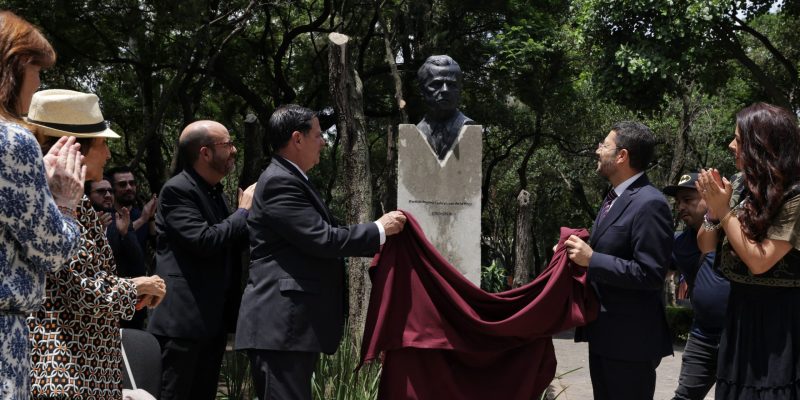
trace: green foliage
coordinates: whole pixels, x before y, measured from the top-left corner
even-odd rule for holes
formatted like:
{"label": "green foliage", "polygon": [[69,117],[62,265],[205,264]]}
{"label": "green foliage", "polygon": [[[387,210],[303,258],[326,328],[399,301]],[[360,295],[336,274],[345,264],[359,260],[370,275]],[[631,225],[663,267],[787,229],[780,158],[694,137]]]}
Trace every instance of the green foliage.
{"label": "green foliage", "polygon": [[[348,329],[336,353],[332,355],[322,354],[312,378],[312,396],[318,400],[377,400],[381,368],[380,363],[376,361],[362,366],[357,370],[359,363],[358,344],[353,344]],[[255,398],[248,358],[244,352],[228,351],[224,357],[220,375],[222,381],[217,398],[223,400],[247,400]]]}
{"label": "green foliage", "polygon": [[[610,97],[636,109],[657,111],[666,97],[685,93],[686,82],[701,84],[705,93],[713,94],[735,76],[747,76],[762,91],[763,99],[788,107],[797,107],[797,102],[791,94],[798,90],[797,63],[797,41],[786,42],[783,34],[775,34],[794,20],[794,15],[771,1],[683,0],[587,0],[577,2],[582,13],[581,24],[586,33],[591,51],[598,56],[597,73],[598,82]],[[795,32],[787,32],[791,38]]]}
{"label": "green foliage", "polygon": [[249,400],[255,397],[250,370],[248,358],[244,352],[236,351],[227,351],[224,356],[220,372],[223,385],[220,386],[217,397],[226,400]]}
{"label": "green foliage", "polygon": [[[347,333],[335,354],[331,355],[322,355],[312,379],[312,392],[314,399],[323,400],[377,400],[381,367],[377,361],[364,365],[357,371],[359,360],[358,346],[354,344]],[[346,328],[344,332],[350,332]]]}
{"label": "green foliage", "polygon": [[[291,101],[319,110],[330,106],[326,34],[334,30],[351,36],[353,62],[362,80],[376,215],[393,207],[396,163],[389,134],[399,122],[417,123],[425,111],[416,84],[416,70],[427,56],[447,53],[458,61],[465,75],[461,110],[484,127],[481,236],[483,288],[492,292],[506,289],[505,268],[515,266],[518,216],[517,194],[523,189],[531,193],[533,273],[545,265],[561,226],[590,227],[608,181],[596,174],[595,147],[616,120],[638,119],[652,128],[658,139],[656,158],[647,175],[657,187],[672,183],[678,173],[714,166],[729,176],[735,169],[726,148],[733,135],[735,112],[749,103],[766,100],[800,109],[797,66],[800,62],[800,3],[762,0],[463,0],[403,1],[308,0],[267,2],[191,0],[180,2],[114,0],[98,1],[5,0],[3,5],[40,26],[56,48],[60,61],[43,75],[43,88],[59,87],[98,92],[105,116],[124,138],[108,142],[113,154],[109,165],[131,164],[142,179],[142,191],[156,191],[166,178],[181,127],[198,118],[216,119],[229,127],[239,150],[236,173],[225,180],[226,190],[240,185],[239,172],[260,172],[269,153],[245,140],[243,120],[250,112],[259,118],[260,135],[274,107]],[[340,180],[341,146],[333,135],[319,165],[309,173],[337,216],[344,216],[344,182]],[[315,382],[317,395],[343,396],[355,365],[354,350],[323,358]],[[387,64],[387,41],[391,59],[396,61],[406,108],[398,110],[393,77]],[[378,373],[363,367],[353,391],[369,393]]]}
{"label": "green foliage", "polygon": [[693,317],[693,313],[692,309],[678,306],[666,306],[666,315],[669,328],[672,335],[673,342],[681,343],[686,341],[691,328]]}
{"label": "green foliage", "polygon": [[505,268],[496,261],[493,261],[490,265],[481,267],[481,288],[488,292],[495,293],[507,290],[507,272]]}

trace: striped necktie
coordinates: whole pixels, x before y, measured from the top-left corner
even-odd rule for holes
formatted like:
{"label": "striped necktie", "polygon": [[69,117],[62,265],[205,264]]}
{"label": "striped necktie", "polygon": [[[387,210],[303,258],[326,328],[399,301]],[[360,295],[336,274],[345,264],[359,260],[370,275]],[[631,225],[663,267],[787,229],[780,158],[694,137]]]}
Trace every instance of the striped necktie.
{"label": "striped necktie", "polygon": [[610,209],[613,202],[618,196],[615,190],[611,189],[608,193],[604,201],[600,210],[600,215],[597,221],[601,221],[607,214]]}

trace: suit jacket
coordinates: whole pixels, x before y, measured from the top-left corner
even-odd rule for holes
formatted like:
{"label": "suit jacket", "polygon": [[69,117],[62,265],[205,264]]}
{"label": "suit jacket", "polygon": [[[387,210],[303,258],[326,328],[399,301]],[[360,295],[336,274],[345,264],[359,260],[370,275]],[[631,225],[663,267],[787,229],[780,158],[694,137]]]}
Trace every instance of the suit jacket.
{"label": "suit jacket", "polygon": [[347,294],[343,256],[373,256],[379,249],[380,235],[377,225],[373,222],[346,226],[337,225],[321,197],[295,166],[276,155],[259,178],[252,207],[247,221],[250,233],[251,257],[248,279],[242,299],[237,327],[236,349],[253,349],[334,353],[341,339],[347,307],[345,302]]}
{"label": "suit jacket", "polygon": [[649,183],[647,176],[643,175],[629,186],[616,200],[606,216],[593,226],[589,244],[594,251],[588,269],[588,278],[598,295],[601,305],[599,317],[584,328],[576,330],[576,341],[588,340],[590,353],[613,359],[629,361],[648,361],[672,354],[671,337],[666,321],[663,288],[664,281],[671,258],[673,239],[672,215],[663,194]]}
{"label": "suit jacket", "polygon": [[215,201],[224,201],[220,185],[213,187],[206,182],[193,170],[187,169],[170,179],[161,190],[156,218],[157,238],[156,261],[156,273],[165,280],[167,288],[166,296],[160,305],[151,312],[148,330],[157,335],[180,338],[209,338],[234,329],[241,290],[241,260],[242,244],[247,242],[246,212],[239,210],[229,215],[227,204],[223,205],[225,217],[221,217]]}

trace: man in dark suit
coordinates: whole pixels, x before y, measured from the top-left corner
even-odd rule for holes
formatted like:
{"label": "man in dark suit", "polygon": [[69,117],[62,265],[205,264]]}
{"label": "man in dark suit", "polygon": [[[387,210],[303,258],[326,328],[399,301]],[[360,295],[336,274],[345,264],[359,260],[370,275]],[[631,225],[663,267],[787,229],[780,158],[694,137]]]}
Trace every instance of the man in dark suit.
{"label": "man in dark suit", "polygon": [[225,126],[213,121],[199,121],[189,124],[183,131],[179,140],[179,158],[183,163],[183,170],[170,179],[161,190],[156,218],[157,238],[156,272],[165,278],[169,294],[151,314],[148,330],[155,335],[161,345],[162,355],[162,385],[161,400],[178,399],[202,400],[215,398],[221,363],[227,340],[227,334],[234,327],[241,291],[241,244],[247,242],[246,217],[251,205],[255,184],[239,194],[239,208],[231,214],[225,200],[221,180],[234,169],[236,149]]}
{"label": "man in dark suit", "polygon": [[248,350],[256,392],[260,400],[277,399],[311,399],[311,377],[320,352],[335,353],[343,332],[344,319],[348,312],[344,256],[374,256],[386,237],[400,232],[405,222],[405,215],[396,211],[383,215],[378,221],[346,226],[338,225],[306,174],[319,161],[320,153],[325,145],[318,119],[310,109],[289,104],[275,111],[268,124],[270,142],[275,152],[271,163],[259,178],[248,223],[250,233],[251,257],[248,280],[242,299],[236,335],[236,349]]}
{"label": "man in dark suit", "polygon": [[588,268],[588,278],[602,303],[598,318],[584,328],[576,330],[576,341],[588,340],[590,372],[593,386],[594,399],[633,400],[652,399],[655,390],[656,368],[664,356],[672,354],[671,339],[665,318],[663,286],[670,260],[673,240],[672,218],[669,206],[661,192],[651,185],[644,172],[654,153],[655,139],[649,128],[639,122],[621,122],[614,125],[596,151],[598,162],[597,172],[608,180],[613,186],[597,215],[588,244],[575,236],[570,237],[566,243],[570,259],[577,264]]}

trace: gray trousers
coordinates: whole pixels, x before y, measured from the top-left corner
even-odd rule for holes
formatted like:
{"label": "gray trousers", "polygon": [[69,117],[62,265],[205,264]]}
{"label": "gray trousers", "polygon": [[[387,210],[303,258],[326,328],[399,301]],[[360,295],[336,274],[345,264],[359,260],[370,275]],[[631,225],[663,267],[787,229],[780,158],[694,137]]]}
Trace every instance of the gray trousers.
{"label": "gray trousers", "polygon": [[681,370],[679,378],[679,385],[675,392],[674,400],[700,400],[704,399],[716,381],[716,375],[719,346],[719,340],[707,339],[694,336],[690,334],[686,344],[682,358]]}

